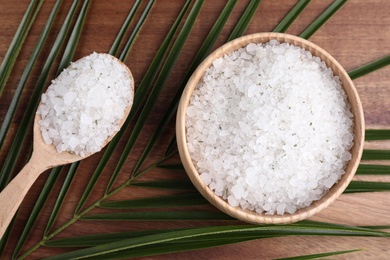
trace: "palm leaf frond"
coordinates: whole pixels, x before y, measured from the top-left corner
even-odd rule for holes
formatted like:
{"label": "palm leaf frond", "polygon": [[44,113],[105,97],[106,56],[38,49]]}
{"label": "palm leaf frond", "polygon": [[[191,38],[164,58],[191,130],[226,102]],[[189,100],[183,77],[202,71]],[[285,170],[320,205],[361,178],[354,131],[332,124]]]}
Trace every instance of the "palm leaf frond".
{"label": "palm leaf frond", "polygon": [[299,35],[301,38],[308,39],[329,19],[331,17],[348,1],[346,0],[335,0],[316,20],[312,23]]}
{"label": "palm leaf frond", "polygon": [[43,233],[47,234],[51,228],[54,223],[56,219],[60,209],[63,204],[66,195],[73,180],[80,162],[76,162],[71,164],[70,168],[66,174],[66,177],[64,182],[63,183],[60,191],[54,206],[49,219],[46,225],[45,232]]}
{"label": "palm leaf frond", "polygon": [[374,150],[364,149],[363,152],[361,160],[390,160],[390,150]]}
{"label": "palm leaf frond", "polygon": [[[0,150],[4,143],[6,135],[7,135],[13,119],[15,115],[19,101],[21,97],[24,88],[35,64],[47,38],[53,23],[54,19],[59,7],[61,2],[57,2],[51,13],[45,26],[40,36],[32,54],[27,64],[17,87],[14,95],[9,106],[2,125],[0,129]],[[6,58],[7,54],[3,61],[4,65],[7,61]],[[23,20],[20,26],[24,24]],[[34,2],[33,0],[30,5]]]}
{"label": "palm leaf frond", "polygon": [[176,190],[181,190],[188,191],[192,190],[195,191],[196,189],[193,185],[191,181],[189,179],[179,180],[173,179],[171,180],[162,180],[143,182],[133,182],[132,181],[131,186],[139,187],[143,187],[159,189]]}
{"label": "palm leaf frond", "polygon": [[[195,228],[140,237],[122,240],[75,251],[48,258],[49,259],[68,259],[80,257],[84,258],[95,257],[100,257],[111,258],[111,254],[117,254],[123,252],[127,253],[126,257],[132,257],[131,252],[141,253],[137,250],[143,250],[143,256],[150,256],[160,253],[160,249],[156,252],[147,247],[152,245],[159,249],[158,245],[163,245],[167,243],[185,240],[191,244],[191,240],[198,241],[198,239],[210,236],[222,238],[231,237],[238,234],[241,238],[244,233],[253,238],[256,234],[260,237],[258,238],[293,235],[317,235],[340,236],[361,236],[390,237],[388,233],[361,228],[329,224],[321,224],[313,230],[313,224],[299,223],[297,224],[288,225],[240,226],[223,226],[200,228]],[[175,252],[187,250],[188,246],[183,248],[181,244],[174,244],[169,252]],[[205,246],[212,243],[209,241]]]}
{"label": "palm leaf frond", "polygon": [[273,31],[282,33],[286,31],[292,23],[300,14],[310,2],[312,0],[300,0],[290,11],[283,19],[275,28]]}
{"label": "palm leaf frond", "polygon": [[188,194],[178,194],[171,196],[161,196],[150,198],[139,199],[133,200],[127,200],[107,202],[102,202],[99,206],[103,208],[114,209],[124,209],[147,208],[155,208],[178,207],[184,207],[198,205],[206,205],[210,203],[202,196],[198,193],[190,193]]}
{"label": "palm leaf frond", "polygon": [[181,164],[161,164],[157,165],[157,167],[165,169],[174,170],[184,170],[184,166]]}
{"label": "palm leaf frond", "polygon": [[261,0],[252,0],[254,1],[250,1],[247,7],[230,35],[227,41],[230,41],[243,35],[250,22],[254,15],[257,10],[257,9],[261,2]]}
{"label": "palm leaf frond", "polygon": [[124,47],[120,56],[119,57],[120,60],[124,61],[126,60],[128,55],[130,52],[132,45],[134,42],[134,41],[146,19],[152,7],[155,2],[155,0],[149,0],[149,1],[137,23],[131,34]]}
{"label": "palm leaf frond", "polygon": [[99,214],[83,216],[81,219],[84,220],[89,220],[112,221],[112,220],[119,221],[176,221],[178,220],[183,221],[216,220],[233,220],[231,217],[221,212],[197,211],[162,211],[158,212],[150,211],[143,212],[137,212],[115,213]]}
{"label": "palm leaf frond", "polygon": [[142,0],[136,0],[127,17],[122,25],[122,26],[115,39],[108,53],[114,56],[116,56],[118,52],[120,45],[127,30],[134,17],[135,14]]}
{"label": "palm leaf frond", "polygon": [[40,0],[37,5],[37,0],[32,0],[29,5],[16,32],[10,45],[6,53],[0,66],[0,96],[1,96],[8,78],[11,72],[13,66],[21,49],[23,44],[30,29],[44,1]]}
{"label": "palm leaf frond", "polygon": [[389,140],[390,138],[390,129],[367,129],[365,132],[365,140],[367,141],[384,140]]}
{"label": "palm leaf frond", "polygon": [[317,254],[303,255],[294,257],[280,258],[275,259],[277,260],[303,260],[312,259],[316,259],[324,257],[325,257],[338,255],[351,253],[363,250],[361,249],[356,249],[352,250],[349,250],[337,251],[322,253]]}
{"label": "palm leaf frond", "polygon": [[350,71],[348,73],[351,78],[351,79],[355,79],[359,77],[363,76],[369,73],[377,70],[390,64],[390,55],[374,61],[370,63],[357,68]]}
{"label": "palm leaf frond", "polygon": [[358,181],[352,181],[348,186],[344,192],[344,193],[348,193],[367,192],[377,192],[390,191],[390,183],[388,182],[378,182]]}
{"label": "palm leaf frond", "polygon": [[390,175],[390,166],[384,165],[376,165],[364,164],[360,164],[357,170],[356,174],[361,175]]}

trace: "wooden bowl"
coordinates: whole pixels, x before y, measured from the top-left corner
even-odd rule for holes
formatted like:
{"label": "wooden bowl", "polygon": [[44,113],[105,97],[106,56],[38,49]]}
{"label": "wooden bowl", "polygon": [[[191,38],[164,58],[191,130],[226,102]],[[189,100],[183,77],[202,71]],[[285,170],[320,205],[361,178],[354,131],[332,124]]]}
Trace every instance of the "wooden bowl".
{"label": "wooden bowl", "polygon": [[[338,197],[342,194],[352,179],[356,171],[360,161],[362,153],[364,140],[364,132],[365,126],[362,105],[355,87],[347,73],[337,61],[329,54],[321,48],[314,44],[308,41],[298,37],[286,34],[276,33],[259,33],[242,37],[232,41],[222,46],[216,50],[205,59],[196,70],[188,82],[182,95],[178,109],[176,124],[176,129],[178,148],[181,159],[185,169],[192,182],[199,191],[208,201],[221,210],[233,217],[246,222],[257,224],[263,223],[270,224],[291,223],[305,219],[317,213],[328,206]],[[310,206],[298,210],[292,214],[285,213],[284,215],[267,215],[263,213],[258,213],[229,205],[224,199],[216,195],[202,180],[191,159],[187,146],[186,129],[185,125],[186,117],[186,110],[193,92],[198,82],[202,77],[206,69],[211,66],[214,60],[251,43],[264,43],[276,38],[280,42],[286,42],[306,49],[326,63],[340,79],[349,101],[351,105],[351,110],[354,115],[354,145],[351,149],[352,158],[347,165],[346,170],[341,179],[319,200],[313,202]]]}

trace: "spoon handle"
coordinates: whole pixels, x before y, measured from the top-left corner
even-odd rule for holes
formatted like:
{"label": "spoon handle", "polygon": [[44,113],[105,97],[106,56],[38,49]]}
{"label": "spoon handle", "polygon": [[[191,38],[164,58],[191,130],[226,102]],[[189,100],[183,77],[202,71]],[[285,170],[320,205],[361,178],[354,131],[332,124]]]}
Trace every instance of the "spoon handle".
{"label": "spoon handle", "polygon": [[24,167],[16,176],[6,187],[0,194],[0,239],[3,236],[8,226],[28,191],[33,184],[42,172],[47,168],[41,163],[37,163],[33,156],[28,163]]}

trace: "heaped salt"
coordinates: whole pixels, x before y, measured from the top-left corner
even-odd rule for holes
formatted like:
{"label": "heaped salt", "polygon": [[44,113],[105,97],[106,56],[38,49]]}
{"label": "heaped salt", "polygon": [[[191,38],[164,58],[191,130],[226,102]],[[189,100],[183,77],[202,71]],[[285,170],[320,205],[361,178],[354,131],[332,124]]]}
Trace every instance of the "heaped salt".
{"label": "heaped salt", "polygon": [[351,158],[350,149],[353,145],[353,115],[340,81],[326,65],[318,57],[314,57],[302,48],[273,40],[265,44],[251,44],[214,61],[213,65],[207,69],[194,91],[186,112],[186,124],[188,148],[194,164],[202,178],[211,189],[233,206],[238,206],[261,213],[276,214],[294,213],[297,209],[306,207],[323,196],[340,178],[344,171],[347,163]]}
{"label": "heaped salt", "polygon": [[131,77],[126,67],[113,57],[107,54],[93,53],[73,63],[67,68],[55,79],[42,96],[41,104],[36,112],[41,115],[40,125],[44,141],[48,144],[53,144],[59,154],[64,151],[84,156],[100,151],[109,137],[119,130],[119,123],[123,117],[125,111],[133,102],[134,88]]}

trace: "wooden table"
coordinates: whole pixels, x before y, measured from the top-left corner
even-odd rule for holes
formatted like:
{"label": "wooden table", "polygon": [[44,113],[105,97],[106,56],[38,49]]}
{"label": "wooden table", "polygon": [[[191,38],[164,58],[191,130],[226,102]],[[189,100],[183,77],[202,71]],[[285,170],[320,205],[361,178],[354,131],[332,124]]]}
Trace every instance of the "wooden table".
{"label": "wooden table", "polygon": [[[390,0],[350,0],[325,24],[309,39],[324,48],[340,62],[347,71],[390,54]],[[154,257],[152,259],[266,259],[341,250],[365,248],[366,250],[338,257],[337,259],[388,259],[390,253],[389,240],[382,238],[334,237],[283,237],[258,240],[221,247]],[[126,180],[142,150],[174,94],[201,44],[227,1],[219,1],[206,1],[175,67],[131,155],[127,160],[118,180],[118,185]],[[185,1],[168,1],[158,0],[154,5],[126,61],[134,76],[137,87],[154,56],[181,9]],[[74,59],[79,58],[92,52],[108,52],[134,1],[92,1],[89,10],[81,38]],[[390,225],[390,201],[388,192],[342,195],[337,201],[312,219],[322,221],[352,225]],[[363,103],[367,128],[390,128],[390,66],[354,80]],[[58,235],[57,238],[105,232],[118,232],[158,228],[174,228],[197,227],[233,223],[229,221],[214,221],[121,222],[78,221]],[[43,5],[20,53],[0,100],[0,122],[2,122],[22,73],[54,2],[47,0]],[[4,146],[0,152],[0,167],[3,164],[46,58],[72,1],[64,1],[46,44],[45,50],[41,53],[22,96],[17,113]],[[263,0],[245,34],[272,31],[297,1],[280,0],[276,1]],[[26,9],[29,1],[2,1],[0,3],[0,61],[2,60]],[[83,161],[67,196],[54,229],[71,218],[75,207],[103,153]],[[32,188],[22,205],[18,215],[3,259],[10,259],[18,238],[48,175],[44,173]],[[40,241],[55,199],[65,177],[62,172],[21,253]],[[312,1],[287,32],[298,36],[332,1]],[[86,205],[100,198],[126,142],[122,141],[113,158],[105,169]],[[214,47],[218,47],[226,41],[249,1],[239,0],[233,12]],[[161,156],[174,133],[174,123],[172,121],[145,164],[153,163]],[[151,192],[142,189],[125,188],[110,199],[124,199],[144,197],[168,193],[160,191]],[[186,179],[185,172],[154,169],[143,176],[144,180],[175,178]],[[68,251],[64,249],[41,247],[30,255],[29,259],[41,258]],[[15,173],[26,163],[31,143],[31,134],[29,134],[16,168]],[[390,148],[389,142],[367,143],[366,148]],[[388,177],[355,177],[362,180],[390,181]],[[135,16],[137,20],[148,1],[143,1]],[[134,21],[125,36],[130,36]],[[94,209],[92,213],[105,212],[101,209]],[[48,77],[54,78],[54,69]],[[171,161],[179,162],[177,155]],[[126,139],[131,134],[127,130]]]}

